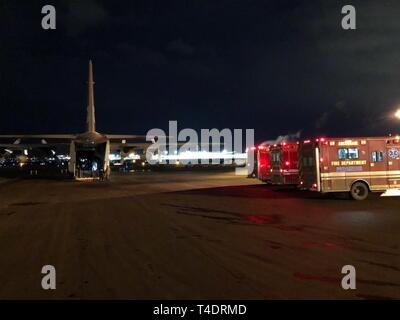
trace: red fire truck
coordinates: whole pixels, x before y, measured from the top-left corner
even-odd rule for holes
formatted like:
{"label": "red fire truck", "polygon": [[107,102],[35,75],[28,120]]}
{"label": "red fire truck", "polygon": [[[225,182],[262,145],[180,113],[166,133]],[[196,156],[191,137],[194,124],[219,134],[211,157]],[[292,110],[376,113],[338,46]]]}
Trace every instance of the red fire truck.
{"label": "red fire truck", "polygon": [[298,164],[298,143],[291,143],[283,142],[281,143],[263,147],[261,150],[259,147],[258,156],[258,169],[259,179],[265,182],[274,184],[297,185],[299,184]]}
{"label": "red fire truck", "polygon": [[257,165],[258,161],[258,156],[257,147],[255,146],[249,147],[251,148],[246,149],[247,159],[246,163],[247,171],[247,177],[250,178],[257,178],[258,176],[258,169]]}
{"label": "red fire truck", "polygon": [[331,192],[349,192],[352,198],[356,200],[365,200],[368,196],[369,192],[383,192],[389,189],[396,189],[400,188],[400,137],[366,137],[344,138],[320,138],[312,141],[307,140],[300,144],[299,151],[300,187],[305,189],[317,191],[324,193]]}
{"label": "red fire truck", "polygon": [[257,152],[258,156],[257,155],[258,160],[257,165],[258,174],[258,178],[262,181],[267,183],[271,183],[272,181],[271,163],[270,158],[270,146],[268,145],[260,145]]}

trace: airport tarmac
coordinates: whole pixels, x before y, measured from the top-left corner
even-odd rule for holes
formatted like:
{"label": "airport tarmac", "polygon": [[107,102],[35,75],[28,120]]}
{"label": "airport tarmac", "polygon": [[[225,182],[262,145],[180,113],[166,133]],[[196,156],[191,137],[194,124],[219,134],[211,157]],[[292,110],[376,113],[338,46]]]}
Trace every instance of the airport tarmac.
{"label": "airport tarmac", "polygon": [[[143,172],[123,175],[113,175],[111,182],[77,182],[70,180],[15,179],[0,183],[0,298],[109,299],[232,299],[359,299],[400,298],[400,197],[381,198],[375,195],[360,202],[283,188],[274,188],[230,172]],[[57,290],[41,289],[42,266],[51,264],[57,269]],[[357,290],[343,290],[341,286],[341,268],[346,265],[353,265],[356,269]]]}

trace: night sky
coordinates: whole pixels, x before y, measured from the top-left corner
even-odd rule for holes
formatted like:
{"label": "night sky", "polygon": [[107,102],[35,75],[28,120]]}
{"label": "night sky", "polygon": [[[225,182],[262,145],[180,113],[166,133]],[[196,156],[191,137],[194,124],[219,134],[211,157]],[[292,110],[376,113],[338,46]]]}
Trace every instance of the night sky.
{"label": "night sky", "polygon": [[[380,135],[400,131],[400,122],[389,117],[400,103],[400,1],[280,1],[227,0],[101,1],[97,0],[33,1],[0,0],[0,134],[25,133],[77,133],[85,130],[87,65],[90,57],[94,64],[97,128],[102,133],[144,134],[151,128],[167,128],[169,120],[177,120],[180,128],[254,128],[257,141],[272,139],[277,136],[301,131],[302,136],[318,135]],[[357,30],[342,30],[341,25],[341,7],[352,3],[357,9]],[[41,27],[41,7],[46,4],[55,5],[57,12],[57,29],[44,31]]]}

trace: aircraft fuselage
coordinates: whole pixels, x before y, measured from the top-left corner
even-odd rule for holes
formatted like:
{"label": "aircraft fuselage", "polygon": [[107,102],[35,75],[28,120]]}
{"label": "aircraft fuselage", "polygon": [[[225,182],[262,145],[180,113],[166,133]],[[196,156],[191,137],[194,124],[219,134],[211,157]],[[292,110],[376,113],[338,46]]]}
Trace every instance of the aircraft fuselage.
{"label": "aircraft fuselage", "polygon": [[71,141],[70,148],[70,154],[69,171],[77,180],[84,179],[108,179],[110,172],[109,164],[110,144],[109,140],[106,136],[96,132],[87,132],[77,136],[74,140]]}

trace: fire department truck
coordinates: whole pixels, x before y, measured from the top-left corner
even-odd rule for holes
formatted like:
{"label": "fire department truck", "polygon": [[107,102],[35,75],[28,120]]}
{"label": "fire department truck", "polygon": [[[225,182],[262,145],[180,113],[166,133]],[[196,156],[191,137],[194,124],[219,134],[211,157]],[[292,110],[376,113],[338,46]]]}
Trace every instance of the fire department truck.
{"label": "fire department truck", "polygon": [[258,145],[257,156],[258,159],[257,164],[257,169],[258,173],[257,175],[260,180],[267,183],[271,183],[272,181],[271,163],[270,158],[270,145],[260,145],[259,147]]}
{"label": "fire department truck", "polygon": [[299,184],[298,164],[298,143],[293,143],[281,142],[283,143],[262,147],[264,148],[259,148],[258,157],[258,172],[260,180],[265,182],[274,184],[297,185]]}
{"label": "fire department truck", "polygon": [[320,138],[312,141],[308,139],[299,145],[299,153],[300,187],[304,189],[312,190],[324,193],[333,192],[349,192],[352,198],[356,200],[365,200],[368,196],[369,192],[384,192],[389,189],[396,189],[400,188],[400,137],[389,137],[366,137],[344,138]]}
{"label": "fire department truck", "polygon": [[246,149],[247,156],[247,160],[246,164],[247,168],[247,177],[250,178],[257,178],[258,174],[257,166],[258,160],[258,156],[257,147],[255,146],[249,147],[251,148]]}

